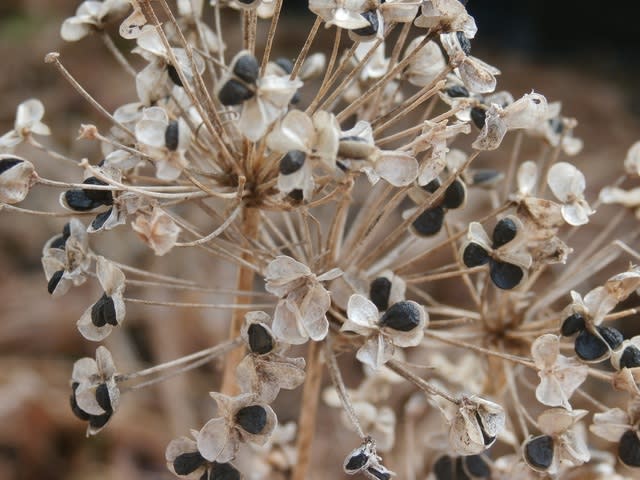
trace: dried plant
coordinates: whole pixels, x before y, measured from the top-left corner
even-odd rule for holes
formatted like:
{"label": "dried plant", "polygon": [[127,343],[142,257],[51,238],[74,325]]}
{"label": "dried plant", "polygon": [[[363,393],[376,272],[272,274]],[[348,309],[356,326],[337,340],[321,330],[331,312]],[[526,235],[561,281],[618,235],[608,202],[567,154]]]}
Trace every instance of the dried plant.
{"label": "dried plant", "polygon": [[[119,357],[100,345],[94,358],[78,359],[71,374],[71,406],[76,417],[88,423],[87,435],[99,434],[136,391],[219,359],[224,372],[191,396],[211,394],[216,404],[198,403],[210,419],[166,446],[167,468],[178,477],[201,480],[307,478],[321,401],[341,411],[349,448],[332,453],[343,460],[344,473],[380,480],[398,478],[621,478],[637,475],[627,468],[640,467],[640,337],[629,337],[628,320],[638,313],[638,229],[625,227],[639,211],[640,146],[631,147],[618,179],[589,204],[584,173],[560,157],[579,155],[583,142],[572,135],[577,123],[539,93],[527,93],[516,99],[507,91],[496,91],[498,69],[470,55],[476,24],[459,0],[309,0],[308,8],[317,18],[295,58],[284,57],[278,35],[286,8],[281,0],[177,0],[86,1],[62,24],[61,37],[70,42],[97,33],[134,83],[138,98],[110,113],[78,83],[57,52],[45,57],[110,124],[108,131],[87,123],[81,127],[80,138],[97,142],[103,155],[78,161],[39,142],[51,133],[42,103],[32,98],[18,105],[14,129],[0,138],[0,210],[71,218],[45,245],[41,256],[49,292],[54,298],[89,280],[103,292],[76,315],[79,333],[93,343],[128,338],[128,309],[165,307],[166,322],[186,322],[185,309],[205,310],[218,326],[228,324],[226,341],[201,340],[207,347],[167,362],[122,374]],[[76,183],[47,178],[19,151],[29,145],[74,168]],[[19,206],[33,188],[57,188],[64,212],[32,210]],[[281,390],[302,389],[300,401],[283,412],[276,402]],[[588,227],[593,215],[612,213],[604,204],[621,205],[599,233]],[[115,23],[133,56],[120,52],[109,26]],[[97,250],[93,241],[113,229],[123,234]],[[542,146],[538,159],[523,161],[523,144]],[[509,136],[515,139],[506,155],[484,153],[498,149]],[[358,363],[357,379],[349,389],[342,377]],[[153,262],[139,252],[141,242],[163,260]],[[323,52],[320,37],[328,32],[334,38],[329,50]],[[281,416],[297,416],[297,422],[277,423]],[[222,287],[235,273],[235,286]],[[139,241],[125,234],[129,224]],[[323,372],[332,384],[323,390]]]}

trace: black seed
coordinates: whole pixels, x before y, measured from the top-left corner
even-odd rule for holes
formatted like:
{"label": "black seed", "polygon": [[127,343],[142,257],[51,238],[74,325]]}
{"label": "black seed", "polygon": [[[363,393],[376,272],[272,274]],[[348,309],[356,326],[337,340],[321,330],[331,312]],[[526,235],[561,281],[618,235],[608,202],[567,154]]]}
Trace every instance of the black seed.
{"label": "black seed", "polygon": [[463,458],[459,456],[456,460],[455,465],[455,476],[456,480],[471,480],[469,476],[467,474],[464,469],[463,462]]}
{"label": "black seed", "polygon": [[412,223],[412,225],[418,235],[429,236],[437,234],[442,228],[445,214],[445,210],[441,206],[437,206],[426,210]]}
{"label": "black seed", "polygon": [[545,435],[535,437],[527,442],[524,448],[524,454],[529,464],[538,469],[545,470],[550,467],[553,461],[554,450],[553,439],[551,436]]}
{"label": "black seed", "polygon": [[470,113],[471,119],[476,127],[481,130],[484,127],[486,118],[486,110],[484,107],[476,106],[471,109]]}
{"label": "black seed", "polygon": [[167,70],[168,75],[174,84],[180,87],[183,87],[183,84],[176,69],[173,65],[168,65]]}
{"label": "black seed", "polygon": [[72,210],[81,212],[88,211],[92,210],[102,205],[100,202],[96,202],[89,198],[85,192],[88,190],[74,189],[65,192],[65,202]]}
{"label": "black seed", "polygon": [[272,337],[266,329],[261,325],[255,323],[250,325],[248,329],[249,345],[252,352],[261,355],[271,352],[274,346]]}
{"label": "black seed", "polygon": [[391,478],[391,474],[387,471],[379,469],[378,467],[372,467],[374,466],[367,468],[367,472],[377,479],[382,480],[388,480]]}
{"label": "black seed", "polygon": [[489,467],[484,459],[481,455],[472,455],[470,456],[462,457],[463,468],[467,474],[471,477],[476,478],[488,478],[491,474]]}
{"label": "black seed", "polygon": [[575,341],[575,351],[579,358],[586,361],[596,361],[601,359],[609,352],[607,345],[603,340],[589,332],[589,331],[585,329],[580,332]]}
{"label": "black seed", "polygon": [[348,167],[342,161],[338,160],[336,161],[336,165],[341,171],[345,172],[349,171]]}
{"label": "black seed", "polygon": [[357,454],[351,456],[345,466],[345,469],[349,474],[357,472],[362,469],[366,465],[369,460],[369,456],[364,452],[360,452]]}
{"label": "black seed", "polygon": [[291,199],[297,202],[301,202],[304,199],[303,192],[301,189],[293,189],[288,195]]}
{"label": "black seed", "polygon": [[491,258],[490,263],[490,275],[493,282],[498,288],[506,290],[516,287],[521,281],[524,275],[524,271],[519,266],[505,262],[494,261]]}
{"label": "black seed", "polygon": [[458,40],[461,47],[461,48],[465,54],[466,55],[470,55],[471,51],[471,43],[469,39],[465,36],[463,32],[459,31],[456,34]]}
{"label": "black seed", "polygon": [[265,427],[267,423],[267,413],[265,409],[258,405],[252,405],[241,409],[237,412],[235,420],[238,425],[246,431],[252,434],[259,434]]}
{"label": "black seed", "polygon": [[300,101],[300,95],[298,91],[296,91],[293,96],[290,102],[292,105],[297,105]]}
{"label": "black seed", "polygon": [[585,321],[583,316],[579,313],[574,313],[565,319],[563,323],[561,328],[561,332],[563,336],[571,336],[576,333],[585,329]]}
{"label": "black seed", "polygon": [[230,79],[223,86],[218,93],[218,97],[221,103],[226,106],[238,105],[253,97],[254,93],[238,80]]}
{"label": "black seed", "polygon": [[91,315],[92,323],[97,327],[102,327],[108,324],[115,326],[117,325],[115,306],[112,298],[103,293],[102,297],[92,306]]}
{"label": "black seed", "polygon": [[81,409],[80,408],[77,403],[75,393],[79,385],[78,381],[72,384],[72,393],[70,397],[70,403],[71,409],[74,415],[78,418],[83,421],[87,421],[90,419],[90,415]]}
{"label": "black seed", "polygon": [[437,189],[441,186],[441,183],[437,178],[423,186],[421,188],[426,191],[431,193],[435,193]]}
{"label": "black seed", "polygon": [[51,277],[48,283],[48,291],[51,295],[54,292],[64,273],[64,270],[59,270],[54,273]]}
{"label": "black seed", "polygon": [[70,224],[68,221],[64,226],[62,231],[62,235],[65,241],[69,238],[71,234],[70,229]]}
{"label": "black seed", "polygon": [[96,389],[96,400],[98,404],[101,408],[107,412],[111,412],[113,411],[109,394],[109,391],[106,383],[101,383]]}
{"label": "black seed", "polygon": [[0,175],[11,168],[18,164],[23,163],[23,160],[21,160],[17,158],[3,158],[5,159],[0,159]]}
{"label": "black seed", "polygon": [[618,448],[618,456],[623,463],[631,467],[640,467],[640,440],[637,434],[634,430],[627,430],[622,436]]}
{"label": "black seed", "polygon": [[561,118],[557,117],[555,117],[548,120],[550,126],[553,132],[557,134],[561,134],[563,132],[564,128],[564,123]]}
{"label": "black seed", "polygon": [[179,125],[177,120],[171,120],[165,130],[165,144],[167,148],[171,151],[176,151],[178,147],[179,141]]}
{"label": "black seed", "polygon": [[380,326],[392,328],[392,329],[404,332],[408,332],[416,328],[420,324],[421,312],[414,302],[402,301],[394,304],[385,312],[379,322]]}
{"label": "black seed", "polygon": [[466,188],[463,182],[456,178],[451,184],[445,191],[443,198],[442,207],[449,209],[456,209],[460,207],[464,202],[466,197]]}
{"label": "black seed", "polygon": [[620,368],[631,368],[640,367],[640,349],[639,349],[633,345],[629,345],[624,349],[623,353],[620,358]]}
{"label": "black seed", "polygon": [[280,161],[279,170],[281,174],[286,175],[292,174],[298,171],[303,166],[306,159],[306,155],[303,151],[293,150],[287,153]]}
{"label": "black seed", "polygon": [[209,472],[207,471],[205,471],[200,477],[198,480],[210,480],[209,476]]}
{"label": "black seed", "polygon": [[463,255],[463,262],[466,266],[470,268],[487,264],[490,260],[489,253],[481,246],[471,241],[464,250]]}
{"label": "black seed", "polygon": [[101,415],[95,416],[97,415],[91,415],[89,421],[89,425],[94,428],[98,429],[104,427],[111,417],[113,413],[114,412],[108,412],[106,413]]}
{"label": "black seed", "polygon": [[378,277],[371,282],[370,286],[369,295],[371,300],[376,306],[378,310],[382,311],[386,310],[389,306],[389,299],[392,283],[385,277]]}
{"label": "black seed", "polygon": [[369,36],[374,35],[378,32],[379,26],[378,16],[376,10],[371,10],[360,14],[369,24],[369,26],[351,30],[357,35],[362,36]]}
{"label": "black seed", "polygon": [[257,60],[254,56],[247,54],[240,57],[236,62],[233,68],[233,73],[242,80],[250,84],[255,83],[258,77],[259,73],[259,65]]}
{"label": "black seed", "polygon": [[503,173],[496,170],[486,169],[478,169],[473,174],[472,184],[478,186],[489,186],[489,187],[493,185],[503,178]]}
{"label": "black seed", "polygon": [[65,248],[66,240],[63,235],[59,235],[51,242],[50,247],[51,248],[63,249]]}
{"label": "black seed", "polygon": [[[111,190],[101,190],[83,189],[85,196],[89,199],[98,204],[107,205],[113,205],[113,196]],[[81,183],[89,185],[106,186],[109,185],[105,182],[100,180],[95,177],[90,177],[85,180]]]}
{"label": "black seed", "polygon": [[622,333],[615,328],[609,327],[596,326],[596,329],[601,336],[611,349],[617,349],[621,345],[624,340]]}
{"label": "black seed", "polygon": [[487,433],[482,420],[478,412],[476,411],[475,413],[475,417],[478,424],[481,430],[482,436],[483,434],[483,439],[485,446],[489,446],[490,445],[495,441],[496,437],[492,436]]}
{"label": "black seed", "polygon": [[229,463],[223,463],[213,462],[209,480],[240,480],[241,476],[240,472],[232,465]]}
{"label": "black seed", "polygon": [[470,95],[469,90],[468,92],[467,88],[462,85],[455,85],[451,87],[450,87],[445,90],[447,95],[450,97],[454,98],[469,97]]}
{"label": "black seed", "polygon": [[443,455],[434,463],[433,467],[433,471],[435,475],[437,480],[457,480],[455,464],[452,459],[449,455]]}
{"label": "black seed", "polygon": [[91,226],[94,230],[98,230],[103,227],[103,226],[107,220],[111,215],[113,208],[110,208],[110,209],[104,212],[98,214],[94,219],[91,224]]}
{"label": "black seed", "polygon": [[287,74],[291,74],[293,70],[293,63],[290,59],[283,57],[281,57],[277,59],[276,58],[275,63],[283,69]]}
{"label": "black seed", "polygon": [[177,456],[173,462],[173,467],[176,474],[181,475],[189,475],[206,463],[206,461],[201,455],[198,451],[181,454]]}
{"label": "black seed", "polygon": [[504,245],[514,239],[517,233],[517,225],[512,219],[507,217],[500,220],[496,225],[494,229],[492,237],[493,243],[493,248],[496,249]]}

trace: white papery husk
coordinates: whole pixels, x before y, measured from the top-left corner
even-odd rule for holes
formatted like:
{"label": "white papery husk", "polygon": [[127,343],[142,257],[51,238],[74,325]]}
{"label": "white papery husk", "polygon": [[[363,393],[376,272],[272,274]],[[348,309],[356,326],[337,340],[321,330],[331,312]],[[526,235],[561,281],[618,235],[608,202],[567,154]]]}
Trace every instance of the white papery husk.
{"label": "white papery husk", "polygon": [[14,124],[14,129],[0,137],[0,148],[10,149],[18,145],[30,134],[45,135],[50,135],[50,130],[48,126],[41,122],[45,112],[44,106],[40,100],[32,98],[25,101],[19,104],[16,111],[16,116]]}
{"label": "white papery husk", "polygon": [[[408,81],[413,85],[423,87],[430,84],[441,74],[445,71],[447,64],[440,48],[434,41],[429,41],[416,53],[415,53],[405,72]],[[409,44],[405,52],[405,57],[412,53],[424,39],[426,36],[420,36],[413,39]]]}
{"label": "white papery husk", "polygon": [[333,25],[349,30],[363,28],[370,25],[361,14],[365,12],[368,7],[368,0],[309,0],[309,9],[324,20],[327,28]]}
{"label": "white papery husk", "polygon": [[120,393],[115,379],[116,373],[116,369],[110,351],[103,346],[99,346],[96,351],[96,359],[85,357],[78,360],[74,363],[72,374],[72,382],[79,384],[75,392],[76,403],[80,409],[90,415],[94,415],[98,416],[107,413],[98,403],[96,397],[96,390],[99,385],[106,383],[112,410],[115,412],[119,405]]}
{"label": "white papery husk", "polygon": [[579,226],[588,223],[588,217],[596,212],[594,212],[584,198],[584,191],[586,187],[585,177],[577,168],[566,162],[560,162],[553,165],[548,172],[547,180],[549,187],[556,198],[563,203],[561,209],[564,220],[569,224],[573,226]]}
{"label": "white papery husk", "polygon": [[29,192],[31,187],[37,182],[37,176],[33,164],[29,161],[13,155],[0,155],[0,160],[18,160],[21,162],[14,165],[0,174],[0,202],[10,204],[18,203],[25,199]]}
{"label": "white papery husk", "polygon": [[462,455],[476,455],[487,449],[491,445],[485,445],[484,438],[481,427],[476,416],[476,412],[482,422],[485,431],[490,437],[495,437],[503,431],[505,424],[505,413],[502,407],[495,403],[476,396],[462,397],[461,403],[453,416],[448,419],[450,424],[449,435],[449,443],[455,453]]}
{"label": "white papery husk", "polygon": [[75,16],[67,18],[62,24],[60,32],[62,38],[66,41],[77,41],[83,38],[93,30],[102,29],[106,21],[111,17],[122,15],[126,12],[130,3],[128,0],[105,0],[103,1],[84,1],[76,10]]}
{"label": "white papery husk", "polygon": [[468,14],[464,5],[459,0],[426,0],[422,2],[421,14],[415,21],[415,25],[424,28],[432,29],[437,28],[444,32],[451,32],[462,31],[469,38],[474,38],[477,31],[477,27],[474,19]]}
{"label": "white papery husk", "polygon": [[159,207],[153,207],[151,214],[140,213],[131,224],[132,228],[143,241],[153,250],[156,255],[161,256],[166,254],[172,249],[176,242],[179,234],[182,229],[174,222],[172,218]]}

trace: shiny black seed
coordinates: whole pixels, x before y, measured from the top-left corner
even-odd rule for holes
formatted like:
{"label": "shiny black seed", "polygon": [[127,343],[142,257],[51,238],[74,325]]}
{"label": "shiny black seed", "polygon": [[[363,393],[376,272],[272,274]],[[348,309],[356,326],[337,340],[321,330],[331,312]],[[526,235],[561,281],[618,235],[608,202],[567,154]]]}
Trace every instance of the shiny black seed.
{"label": "shiny black seed", "polygon": [[165,144],[167,148],[171,151],[176,151],[178,147],[179,141],[179,126],[178,121],[172,119],[169,123],[165,131]]}
{"label": "shiny black seed", "polygon": [[254,96],[254,92],[247,88],[244,84],[239,81],[234,79],[229,79],[223,86],[218,93],[218,97],[221,103],[226,106],[238,105],[251,98]]}
{"label": "shiny black seed", "polygon": [[168,65],[167,68],[167,72],[170,79],[171,79],[173,83],[179,87],[183,87],[183,84],[178,73],[176,69],[173,65]]}
{"label": "shiny black seed", "polygon": [[476,127],[481,130],[484,127],[486,118],[486,110],[484,107],[476,106],[471,109],[470,113],[471,119]]}
{"label": "shiny black seed", "polygon": [[229,463],[223,463],[213,462],[209,480],[240,480],[241,476],[240,472],[232,465]]}
{"label": "shiny black seed", "polygon": [[618,456],[623,463],[631,467],[640,467],[640,440],[637,434],[634,430],[627,430],[622,436],[618,448]]}
{"label": "shiny black seed", "polygon": [[181,475],[189,475],[206,463],[206,461],[201,455],[198,451],[180,454],[176,457],[173,463],[173,467],[176,474]]}
{"label": "shiny black seed", "polygon": [[380,326],[387,327],[400,331],[407,332],[416,328],[420,324],[421,312],[414,302],[402,301],[394,304],[385,312],[379,322]]}
{"label": "shiny black seed", "polygon": [[456,471],[456,466],[452,459],[449,455],[443,455],[434,463],[433,467],[433,471],[437,480],[457,480]]}
{"label": "shiny black seed", "polygon": [[255,83],[258,77],[259,73],[259,64],[256,58],[253,55],[247,54],[240,57],[236,62],[233,68],[233,73],[242,80],[250,84]]}
{"label": "shiny black seed", "polygon": [[463,255],[463,262],[466,266],[470,268],[487,264],[490,259],[489,254],[483,247],[471,241],[464,250]]}
{"label": "shiny black seed", "polygon": [[466,55],[470,55],[471,51],[471,43],[469,39],[465,36],[463,32],[459,31],[456,34],[458,40],[461,47],[461,48],[465,54]]}
{"label": "shiny black seed", "polygon": [[441,183],[437,178],[423,186],[421,188],[426,191],[431,193],[435,193],[435,192],[441,185]]}
{"label": "shiny black seed", "polygon": [[524,455],[529,464],[538,469],[544,470],[550,467],[553,461],[554,448],[552,436],[543,435],[541,436],[535,437],[527,442],[524,448]]}
{"label": "shiny black seed", "polygon": [[306,159],[306,155],[303,151],[293,150],[287,153],[280,161],[279,170],[281,174],[286,175],[292,174],[298,171],[303,166]]}
{"label": "shiny black seed", "polygon": [[267,330],[261,325],[253,323],[248,327],[248,334],[250,350],[254,353],[262,355],[271,352],[274,346],[273,339]]}
{"label": "shiny black seed", "polygon": [[91,227],[95,230],[99,230],[104,225],[107,220],[111,215],[112,211],[112,207],[110,209],[97,215],[94,219],[91,224]]}
{"label": "shiny black seed", "polygon": [[505,262],[501,262],[492,260],[490,262],[490,276],[493,282],[498,288],[507,290],[516,287],[521,281],[524,275],[524,271],[519,266]]}
{"label": "shiny black seed", "polygon": [[640,367],[640,349],[639,349],[633,345],[629,345],[624,349],[623,353],[620,358],[620,368],[631,368]]}
{"label": "shiny black seed", "polygon": [[59,235],[51,242],[50,247],[51,248],[63,249],[65,248],[66,240],[63,235]]}
{"label": "shiny black seed", "polygon": [[96,400],[98,404],[101,408],[107,412],[111,412],[113,411],[109,394],[109,391],[106,383],[101,383],[96,389]]}
{"label": "shiny black seed", "polygon": [[103,293],[102,297],[92,306],[91,315],[92,323],[97,327],[102,327],[108,324],[116,326],[117,324],[115,306],[112,298]]}
{"label": "shiny black seed", "polygon": [[500,220],[496,225],[494,229],[492,237],[493,243],[493,248],[496,249],[504,245],[514,239],[517,233],[517,225],[512,219],[507,217]]}
{"label": "shiny black seed", "polygon": [[389,305],[389,300],[392,284],[386,277],[378,277],[371,282],[369,292],[370,299],[380,311],[388,310]]}
{"label": "shiny black seed", "polygon": [[303,192],[301,189],[293,189],[288,195],[291,199],[297,202],[301,202],[304,199]]}
{"label": "shiny black seed", "polygon": [[503,178],[503,173],[496,170],[486,169],[478,169],[473,174],[472,184],[478,186],[492,186],[496,183]]}
{"label": "shiny black seed", "polygon": [[589,331],[585,329],[580,332],[575,341],[575,351],[579,358],[586,361],[594,361],[599,360],[605,356],[608,352],[607,344],[603,340],[589,332]]}
{"label": "shiny black seed", "polygon": [[469,97],[470,95],[469,91],[464,86],[460,85],[455,85],[446,89],[446,94],[450,97],[454,98]]}
{"label": "shiny black seed", "polygon": [[65,241],[69,238],[71,234],[70,229],[70,224],[68,221],[64,226],[62,231],[62,235]]}
{"label": "shiny black seed", "polygon": [[426,210],[416,218],[412,225],[418,235],[429,236],[439,233],[442,228],[445,214],[445,210],[440,205]]}
{"label": "shiny black seed", "polygon": [[91,416],[80,408],[77,403],[75,393],[79,385],[78,381],[72,384],[72,393],[70,397],[70,403],[71,409],[74,415],[78,418],[83,421],[88,421]]}
{"label": "shiny black seed", "polygon": [[98,429],[104,427],[111,417],[113,413],[114,412],[107,412],[107,413],[100,415],[91,415],[89,421],[89,425],[94,428]]}
{"label": "shiny black seed", "polygon": [[474,478],[488,478],[491,472],[489,466],[481,455],[473,455],[469,456],[462,457],[462,466],[466,474]]}
{"label": "shiny black seed", "polygon": [[0,159],[0,175],[11,168],[18,164],[23,163],[23,160],[21,160],[17,158],[3,158],[5,159]]}
{"label": "shiny black seed", "polygon": [[[113,196],[111,190],[103,190],[83,189],[85,196],[89,199],[98,204],[105,205],[113,205]],[[106,186],[109,185],[105,182],[100,180],[95,177],[90,177],[85,180],[81,183],[89,185]]]}
{"label": "shiny black seed", "polygon": [[367,468],[367,472],[377,479],[382,480],[388,480],[391,478],[391,474],[387,471],[379,469],[378,467],[372,467],[374,466]]}
{"label": "shiny black seed", "polygon": [[601,336],[611,349],[617,349],[621,345],[624,340],[622,333],[615,328],[609,327],[596,326],[596,329]]}
{"label": "shiny black seed", "polygon": [[51,277],[48,283],[48,291],[51,295],[54,292],[64,273],[64,270],[59,270],[54,273]]}
{"label": "shiny black seed", "polygon": [[561,332],[563,336],[571,336],[576,333],[585,329],[585,321],[583,316],[579,313],[574,313],[565,319],[563,323],[561,328]]}
{"label": "shiny black seed", "polygon": [[369,460],[369,456],[363,452],[358,453],[358,454],[351,456],[345,466],[345,470],[349,473],[353,473],[357,472],[362,469],[366,465]]}
{"label": "shiny black seed", "polygon": [[237,412],[235,420],[238,425],[246,431],[252,434],[259,434],[265,427],[267,423],[267,413],[265,409],[258,405],[252,405],[241,409]]}
{"label": "shiny black seed", "polygon": [[495,441],[496,437],[492,436],[487,433],[482,420],[478,412],[475,412],[475,417],[478,424],[481,430],[482,436],[483,434],[483,439],[485,446],[489,446],[490,445]]}
{"label": "shiny black seed", "polygon": [[360,14],[369,24],[369,26],[351,30],[357,35],[364,36],[369,36],[374,35],[378,32],[379,26],[378,16],[376,10],[371,10]]}
{"label": "shiny black seed", "polygon": [[85,194],[86,190],[76,189],[65,191],[65,202],[72,210],[81,212],[88,211],[92,210],[102,205],[100,202],[95,202]]}
{"label": "shiny black seed", "polygon": [[281,57],[277,59],[276,58],[275,63],[283,69],[287,74],[291,74],[293,70],[293,63],[290,59],[283,57]]}
{"label": "shiny black seed", "polygon": [[456,209],[460,207],[464,202],[466,197],[466,188],[463,182],[456,178],[449,186],[445,191],[443,198],[442,205],[444,208],[451,209]]}

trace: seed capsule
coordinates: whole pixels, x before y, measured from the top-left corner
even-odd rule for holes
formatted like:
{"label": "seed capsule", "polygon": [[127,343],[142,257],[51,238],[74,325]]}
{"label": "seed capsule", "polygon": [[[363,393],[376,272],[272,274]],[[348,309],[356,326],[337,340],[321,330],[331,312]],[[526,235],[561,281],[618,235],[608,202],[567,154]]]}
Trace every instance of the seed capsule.
{"label": "seed capsule", "polygon": [[631,467],[640,467],[640,440],[636,431],[632,430],[627,430],[622,436],[618,448],[618,456],[623,463]]}
{"label": "seed capsule", "polygon": [[492,237],[493,243],[493,248],[496,249],[504,245],[514,239],[517,233],[517,226],[515,222],[510,218],[507,217],[500,220],[496,225],[494,229]]}
{"label": "seed capsule", "polygon": [[242,80],[250,84],[256,83],[259,73],[259,65],[257,59],[253,55],[248,54],[240,56],[233,67],[233,73]]}
{"label": "seed capsule", "polygon": [[261,355],[266,354],[272,351],[274,347],[273,339],[265,327],[259,324],[253,323],[248,328],[249,347],[252,352]]}
{"label": "seed capsule", "polygon": [[478,424],[480,428],[483,438],[483,442],[487,447],[491,445],[496,439],[496,436],[493,436],[488,433],[487,432],[482,419],[479,413],[476,410],[475,415],[475,417]]}
{"label": "seed capsule", "polygon": [[376,306],[378,310],[383,311],[388,309],[389,305],[389,298],[392,284],[391,284],[390,280],[385,277],[379,277],[372,281],[370,286],[369,295],[371,300]]}
{"label": "seed capsule", "polygon": [[563,323],[561,328],[561,332],[563,336],[571,336],[576,333],[585,329],[585,321],[583,316],[579,313],[574,313],[565,319]]}
{"label": "seed capsule", "polygon": [[207,462],[198,451],[194,452],[188,452],[177,456],[173,462],[173,467],[176,474],[181,475],[189,475],[202,466]]}
{"label": "seed capsule", "polygon": [[280,161],[279,170],[281,174],[286,175],[292,174],[298,171],[303,166],[306,159],[306,155],[303,151],[293,150],[287,153]]}
{"label": "seed capsule", "polygon": [[230,79],[223,86],[218,93],[218,97],[223,106],[227,106],[240,105],[245,101],[253,97],[254,93],[238,80]]}
{"label": "seed capsule", "polygon": [[167,149],[171,151],[176,151],[179,145],[179,125],[177,120],[171,120],[165,130],[165,144]]}
{"label": "seed capsule", "polygon": [[258,405],[252,405],[241,409],[237,412],[235,420],[238,425],[246,431],[252,434],[259,434],[265,427],[267,423],[267,413],[265,409]]}
{"label": "seed capsule", "polygon": [[420,309],[415,302],[407,301],[402,301],[394,304],[385,312],[379,322],[381,327],[388,327],[400,331],[407,332],[412,330],[420,324],[421,318],[421,313]]}
{"label": "seed capsule", "polygon": [[554,445],[553,438],[548,435],[543,435],[541,436],[535,437],[527,442],[524,448],[524,457],[528,464],[533,468],[537,470],[545,470],[549,468],[553,462],[554,450]]}
{"label": "seed capsule", "polygon": [[92,306],[91,315],[92,323],[97,327],[102,327],[108,324],[115,326],[117,325],[115,306],[112,298],[106,295],[106,293]]}

